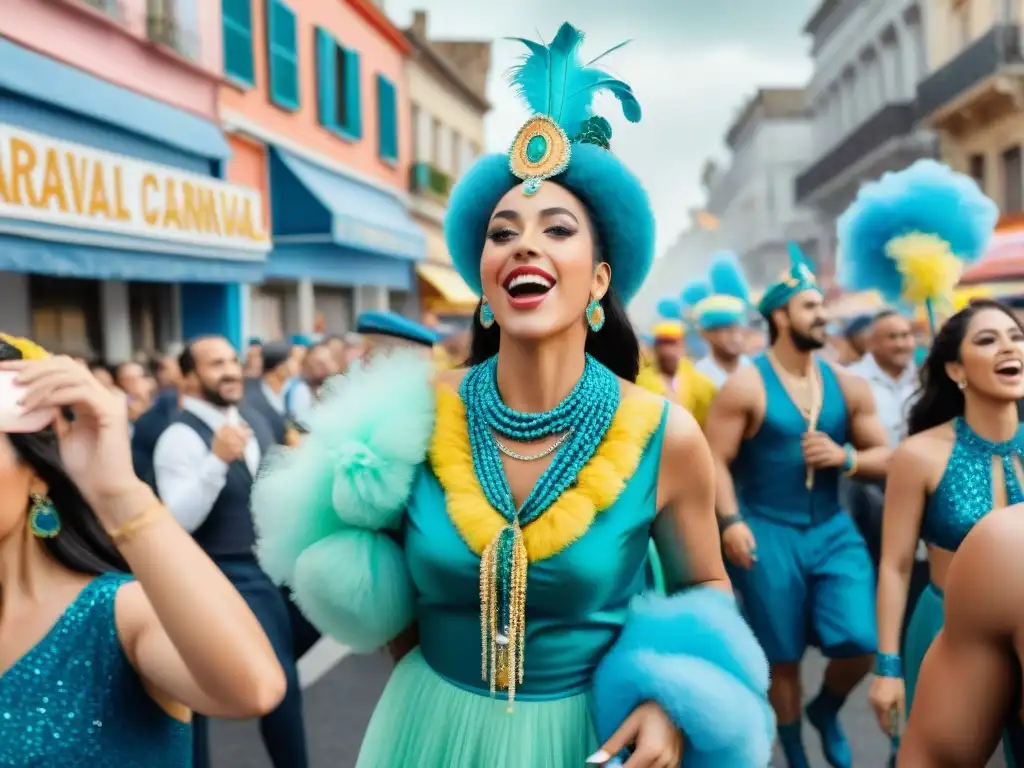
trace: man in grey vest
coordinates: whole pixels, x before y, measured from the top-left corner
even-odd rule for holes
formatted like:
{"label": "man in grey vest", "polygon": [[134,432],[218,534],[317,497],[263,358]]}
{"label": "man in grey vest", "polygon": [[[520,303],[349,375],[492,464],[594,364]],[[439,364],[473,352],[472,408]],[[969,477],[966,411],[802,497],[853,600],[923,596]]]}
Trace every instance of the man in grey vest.
{"label": "man in grey vest", "polygon": [[[273,432],[260,414],[241,405],[244,395],[242,367],[235,350],[224,337],[212,336],[193,339],[179,357],[184,389],[180,413],[158,439],[154,453],[154,476],[161,500],[231,580],[260,621],[289,679],[287,695],[278,708],[260,721],[264,744],[275,768],[304,768],[308,765],[301,701],[289,614],[285,598],[260,568],[253,553],[255,537],[249,506],[251,488],[265,453],[275,444]],[[194,768],[206,768],[210,764],[206,718],[195,718]]]}

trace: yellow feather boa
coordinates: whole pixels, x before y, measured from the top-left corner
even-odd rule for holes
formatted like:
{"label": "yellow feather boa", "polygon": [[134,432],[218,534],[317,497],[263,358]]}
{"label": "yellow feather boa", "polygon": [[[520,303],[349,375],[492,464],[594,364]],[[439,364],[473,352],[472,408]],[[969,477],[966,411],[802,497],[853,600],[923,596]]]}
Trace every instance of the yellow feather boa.
{"label": "yellow feather boa", "polygon": [[0,340],[17,349],[22,353],[22,358],[26,360],[39,360],[49,357],[49,353],[36,343],[28,339],[21,337],[17,337],[2,333],[0,333]]}
{"label": "yellow feather boa", "polygon": [[[530,562],[537,562],[558,554],[584,535],[598,513],[612,505],[636,470],[648,441],[661,422],[663,403],[645,397],[627,396],[622,401],[600,446],[580,472],[576,485],[566,490],[548,510],[523,528],[523,539]],[[434,472],[445,491],[448,514],[456,530],[474,553],[480,555],[508,523],[489,503],[475,474],[464,404],[456,391],[446,385],[438,385],[436,423],[428,454]]]}

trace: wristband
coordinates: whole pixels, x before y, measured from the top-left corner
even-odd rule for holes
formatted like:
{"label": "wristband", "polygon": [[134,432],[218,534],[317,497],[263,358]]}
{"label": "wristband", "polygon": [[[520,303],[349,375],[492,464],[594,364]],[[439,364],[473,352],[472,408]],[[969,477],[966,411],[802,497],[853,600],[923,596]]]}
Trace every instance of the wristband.
{"label": "wristband", "polygon": [[875,672],[876,676],[888,678],[903,678],[903,674],[902,661],[900,656],[896,654],[878,653],[875,660]]}
{"label": "wristband", "polygon": [[738,512],[719,519],[719,527],[720,535],[722,535],[728,528],[737,523],[743,522],[743,518]]}
{"label": "wristband", "polygon": [[844,446],[845,454],[845,459],[843,469],[847,476],[853,476],[857,469],[857,460],[856,451],[851,444],[847,444]]}

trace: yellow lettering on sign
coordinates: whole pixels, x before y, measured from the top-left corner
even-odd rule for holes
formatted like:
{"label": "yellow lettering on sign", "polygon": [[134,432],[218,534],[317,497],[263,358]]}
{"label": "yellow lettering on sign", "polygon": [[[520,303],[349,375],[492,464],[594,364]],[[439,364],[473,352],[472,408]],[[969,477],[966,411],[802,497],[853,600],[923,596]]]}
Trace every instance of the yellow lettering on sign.
{"label": "yellow lettering on sign", "polygon": [[65,157],[68,168],[75,213],[83,216],[86,212],[87,165],[86,158],[79,158],[71,152],[66,152]]}
{"label": "yellow lettering on sign", "polygon": [[212,189],[204,187],[200,191],[200,205],[204,219],[209,223],[210,231],[219,236],[222,234],[220,221],[216,202],[216,198]]}
{"label": "yellow lettering on sign", "polygon": [[234,195],[228,196],[223,190],[219,195],[221,203],[222,213],[224,218],[225,232],[226,236],[233,237],[238,233],[238,222],[237,199]]}
{"label": "yellow lettering on sign", "polygon": [[13,202],[8,191],[7,179],[3,161],[4,153],[0,150],[0,201],[7,203]]}
{"label": "yellow lettering on sign", "polygon": [[174,178],[166,178],[165,183],[164,214],[162,223],[165,228],[174,227],[180,230],[183,228],[183,223],[180,215],[175,182]]}
{"label": "yellow lettering on sign", "polygon": [[52,148],[48,148],[46,154],[44,179],[41,194],[41,208],[50,209],[51,205],[51,200],[56,199],[58,209],[64,213],[68,213],[68,201],[58,152]]}
{"label": "yellow lettering on sign", "polygon": [[141,189],[141,204],[142,214],[145,222],[152,226],[158,226],[160,221],[160,216],[159,209],[151,205],[150,193],[159,193],[159,184],[155,176],[151,173],[146,173],[143,178]]}
{"label": "yellow lettering on sign", "polygon": [[16,205],[22,205],[27,204],[34,208],[40,207],[40,202],[33,187],[31,174],[36,165],[37,159],[35,150],[29,143],[17,138],[12,138],[10,144],[12,159],[11,182],[12,201]]}
{"label": "yellow lettering on sign", "polygon": [[125,204],[123,184],[123,169],[119,166],[115,166],[113,173],[114,183],[114,195],[116,210],[115,216],[118,221],[130,221],[131,217],[130,211],[126,208]]}
{"label": "yellow lettering on sign", "polygon": [[108,219],[113,218],[106,187],[105,168],[99,160],[93,162],[92,180],[88,213],[89,217],[95,217],[101,214]]}

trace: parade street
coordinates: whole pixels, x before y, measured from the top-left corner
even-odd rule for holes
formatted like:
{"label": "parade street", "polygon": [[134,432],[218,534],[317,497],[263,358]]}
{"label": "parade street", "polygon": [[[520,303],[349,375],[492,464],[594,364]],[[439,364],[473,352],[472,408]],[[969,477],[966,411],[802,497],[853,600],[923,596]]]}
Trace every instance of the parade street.
{"label": "parade street", "polygon": [[[314,768],[353,768],[362,736],[391,668],[390,659],[382,654],[367,656],[346,656],[326,671],[322,668],[335,661],[339,653],[323,642],[307,655],[300,667],[303,679],[319,678],[306,688],[304,704],[307,728],[310,740],[311,764]],[[241,722],[218,721],[213,730],[213,768],[270,768],[261,743],[255,721]],[[843,712],[843,721],[852,744],[856,768],[881,768],[887,764],[888,749],[885,741],[880,735],[867,701],[867,684],[863,683],[854,693],[854,700]],[[821,656],[812,652],[803,666],[806,690],[815,690],[821,678],[824,664]],[[827,768],[815,733],[806,725],[805,737],[813,768]],[[1001,756],[990,762],[988,768],[1006,768]],[[779,757],[773,765],[784,768],[785,762]]]}

